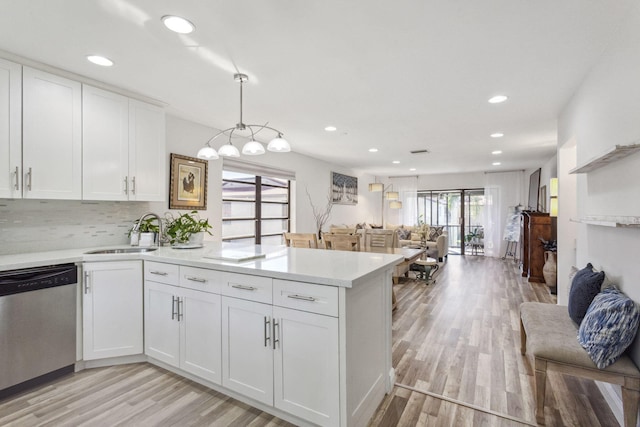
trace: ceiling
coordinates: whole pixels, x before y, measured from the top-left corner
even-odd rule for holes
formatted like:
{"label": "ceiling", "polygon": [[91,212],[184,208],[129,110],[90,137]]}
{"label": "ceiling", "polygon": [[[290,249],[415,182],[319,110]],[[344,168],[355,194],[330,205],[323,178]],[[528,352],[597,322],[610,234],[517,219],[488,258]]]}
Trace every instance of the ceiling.
{"label": "ceiling", "polygon": [[[244,87],[244,123],[269,125],[284,132],[294,151],[366,173],[386,176],[524,169],[541,166],[555,154],[557,116],[615,34],[616,29],[634,4],[634,0],[399,0],[393,1],[345,0],[0,0],[0,49],[126,89],[167,104],[167,113],[219,129],[235,126],[239,117],[239,91],[232,74],[243,72],[251,79]],[[185,36],[168,31],[159,18],[169,14],[185,17],[197,25],[194,33]],[[98,53],[116,62],[109,69],[86,62],[86,55]],[[510,97],[503,104],[489,104],[487,100],[498,93]],[[334,133],[323,130],[329,124],[338,128]],[[497,131],[505,134],[501,139],[489,137]],[[409,154],[420,149],[430,150],[428,154]],[[215,149],[224,141],[216,140]]]}

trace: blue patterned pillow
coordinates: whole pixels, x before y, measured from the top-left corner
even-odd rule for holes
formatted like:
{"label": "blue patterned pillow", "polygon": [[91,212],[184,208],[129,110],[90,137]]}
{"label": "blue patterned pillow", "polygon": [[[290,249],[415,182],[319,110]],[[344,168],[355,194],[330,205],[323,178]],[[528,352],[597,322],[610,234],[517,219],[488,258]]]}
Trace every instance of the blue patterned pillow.
{"label": "blue patterned pillow", "polygon": [[577,272],[572,281],[568,303],[568,313],[572,320],[578,325],[580,325],[591,303],[596,295],[600,292],[605,275],[604,271],[594,272],[592,264],[588,263],[586,267]]}
{"label": "blue patterned pillow", "polygon": [[633,341],[640,321],[640,313],[635,303],[615,287],[608,287],[595,297],[588,310],[580,326],[577,339],[599,369],[603,369],[612,364],[617,360]]}

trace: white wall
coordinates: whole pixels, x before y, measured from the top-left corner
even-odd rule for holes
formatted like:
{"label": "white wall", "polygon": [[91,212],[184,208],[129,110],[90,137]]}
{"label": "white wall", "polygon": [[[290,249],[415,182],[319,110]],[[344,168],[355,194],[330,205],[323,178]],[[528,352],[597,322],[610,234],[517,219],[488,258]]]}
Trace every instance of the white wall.
{"label": "white wall", "polygon": [[[619,29],[610,47],[606,49],[560,116],[558,136],[561,179],[559,196],[560,206],[558,222],[559,236],[559,250],[560,274],[566,274],[568,266],[574,259],[578,267],[584,267],[588,261],[602,270],[628,295],[640,303],[640,264],[637,257],[640,252],[640,229],[620,229],[580,224],[574,227],[569,222],[572,216],[602,215],[639,216],[640,209],[640,154],[636,154],[587,174],[578,175],[574,184],[566,178],[566,165],[572,163],[572,148],[575,144],[575,162],[579,165],[603,152],[616,144],[628,144],[640,140],[640,78],[640,7],[636,6]],[[559,281],[559,300],[565,303],[569,281],[562,277]],[[640,346],[637,339],[631,349],[635,363],[640,365]],[[575,237],[576,243],[575,256],[572,241]]]}
{"label": "white wall", "polygon": [[[72,248],[128,244],[127,233],[134,220],[144,213],[151,211],[162,215],[169,210],[168,203],[132,202],[84,202],[80,201],[0,199],[0,255]],[[330,190],[330,172],[334,171],[358,177],[359,200],[357,205],[335,205],[325,231],[331,223],[373,222],[380,219],[380,208],[374,193],[368,193],[368,183],[373,181],[373,177],[293,153],[268,153],[263,156],[249,158],[253,162],[296,172],[296,187],[295,196],[297,208],[294,220],[298,232],[315,232],[315,223],[305,189],[307,187],[315,205],[323,205]],[[175,153],[194,157],[203,144],[215,133],[214,129],[168,115],[166,121],[167,150],[166,163],[169,172],[169,153]],[[207,211],[200,211],[200,216],[209,218],[213,228],[211,240],[219,240],[222,225],[221,214],[221,186],[222,160],[209,161]]]}

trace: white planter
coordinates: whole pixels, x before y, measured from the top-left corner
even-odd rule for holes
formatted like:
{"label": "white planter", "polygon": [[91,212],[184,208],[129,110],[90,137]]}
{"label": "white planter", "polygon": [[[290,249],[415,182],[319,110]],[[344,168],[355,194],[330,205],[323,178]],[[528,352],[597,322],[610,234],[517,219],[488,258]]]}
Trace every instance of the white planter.
{"label": "white planter", "polygon": [[205,232],[200,232],[192,234],[189,237],[189,245],[202,245],[203,243],[204,236]]}
{"label": "white planter", "polygon": [[155,233],[153,232],[147,232],[143,233],[139,234],[138,246],[143,247],[145,247],[154,246],[155,242]]}

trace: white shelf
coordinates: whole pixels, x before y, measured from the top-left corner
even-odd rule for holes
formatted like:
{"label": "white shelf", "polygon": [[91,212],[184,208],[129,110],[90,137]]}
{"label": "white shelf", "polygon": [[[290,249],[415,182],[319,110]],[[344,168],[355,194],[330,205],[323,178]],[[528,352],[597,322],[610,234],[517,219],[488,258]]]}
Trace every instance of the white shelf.
{"label": "white shelf", "polygon": [[640,143],[634,143],[636,144],[622,145],[616,145],[600,155],[590,160],[584,164],[569,171],[570,174],[585,173],[592,171],[613,162],[625,157],[640,150]]}
{"label": "white shelf", "polygon": [[572,222],[582,223],[584,224],[602,226],[608,227],[627,228],[640,228],[640,217],[634,216],[590,216],[588,217],[575,219],[571,219]]}

